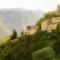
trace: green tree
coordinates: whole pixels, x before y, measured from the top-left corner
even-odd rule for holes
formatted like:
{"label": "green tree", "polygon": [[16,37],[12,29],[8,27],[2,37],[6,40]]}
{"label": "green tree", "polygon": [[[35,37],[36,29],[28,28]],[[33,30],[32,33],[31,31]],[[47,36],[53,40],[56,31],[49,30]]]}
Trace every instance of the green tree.
{"label": "green tree", "polygon": [[22,29],[21,33],[22,37],[24,35],[24,31]]}
{"label": "green tree", "polygon": [[44,16],[44,20],[47,19],[51,19],[52,17],[53,16],[49,14],[51,13],[46,13]]}
{"label": "green tree", "polygon": [[45,19],[41,18],[36,22],[36,26],[38,27],[38,30],[41,30],[41,24],[44,20]]}
{"label": "green tree", "polygon": [[37,50],[38,51],[33,52],[32,57],[33,55],[33,60],[53,60],[55,57],[55,53],[51,47],[45,47],[45,48]]}
{"label": "green tree", "polygon": [[58,22],[57,27],[55,31],[55,43],[53,47],[55,51],[55,52],[59,54],[60,52],[60,22],[59,24]]}
{"label": "green tree", "polygon": [[13,34],[10,39],[11,40],[16,39],[17,38],[17,34],[16,30],[13,29]]}

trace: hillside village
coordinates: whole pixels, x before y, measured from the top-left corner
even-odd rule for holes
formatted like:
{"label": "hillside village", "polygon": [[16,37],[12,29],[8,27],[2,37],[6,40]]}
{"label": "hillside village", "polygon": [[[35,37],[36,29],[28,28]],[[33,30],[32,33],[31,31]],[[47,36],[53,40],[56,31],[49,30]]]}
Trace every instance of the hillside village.
{"label": "hillside village", "polygon": [[2,40],[0,38],[0,60],[60,60],[60,8],[58,7],[60,7],[58,4],[57,9],[57,10],[50,12],[47,13],[43,16],[45,17],[40,18],[34,26],[27,26],[25,34],[24,34],[23,30],[19,36],[17,35],[17,31],[15,30],[13,30],[13,34],[9,36],[4,37]]}
{"label": "hillside village", "polygon": [[[57,9],[54,11],[49,12],[45,14],[45,16],[41,18],[35,26],[27,26],[26,33],[27,34],[31,34],[35,33],[38,28],[41,28],[39,29],[43,31],[47,31],[52,32],[50,31],[56,29],[58,23],[60,23],[60,5],[57,5]],[[42,21],[42,22],[41,23],[41,21]],[[37,26],[37,24],[38,24],[38,25]]]}

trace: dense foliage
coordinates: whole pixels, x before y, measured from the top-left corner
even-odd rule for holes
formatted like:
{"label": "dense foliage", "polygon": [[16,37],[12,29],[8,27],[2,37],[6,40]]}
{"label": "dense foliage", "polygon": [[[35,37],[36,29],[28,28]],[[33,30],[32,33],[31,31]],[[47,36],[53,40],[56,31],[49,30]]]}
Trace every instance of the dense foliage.
{"label": "dense foliage", "polygon": [[[38,60],[45,60],[46,57],[47,59],[48,60],[53,60],[53,58],[56,60],[56,59],[60,59],[59,57],[60,55],[60,28],[58,23],[57,29],[52,31],[53,32],[50,32],[38,30],[37,31],[35,34],[31,35],[27,35],[25,34],[21,35],[17,38],[16,35],[18,34],[14,35],[15,33],[11,36],[16,37],[16,38],[12,39],[14,40],[9,39],[5,42],[0,45],[0,60],[36,60],[34,59],[33,58],[34,55],[36,59],[37,57]],[[42,55],[45,56],[40,58],[42,59],[40,59],[39,54],[40,56]],[[36,51],[37,53],[35,53]],[[35,55],[37,54],[37,56]]]}
{"label": "dense foliage", "polygon": [[46,47],[44,48],[36,51],[32,54],[33,56],[33,60],[51,60],[55,59],[55,53],[51,47]]}

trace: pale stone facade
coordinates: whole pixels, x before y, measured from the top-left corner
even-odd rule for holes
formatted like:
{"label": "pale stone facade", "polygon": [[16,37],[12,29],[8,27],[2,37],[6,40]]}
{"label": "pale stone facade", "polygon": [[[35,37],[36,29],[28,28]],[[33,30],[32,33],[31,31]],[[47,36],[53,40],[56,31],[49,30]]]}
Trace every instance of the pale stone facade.
{"label": "pale stone facade", "polygon": [[60,23],[60,17],[55,17],[57,18],[53,18],[50,20],[46,20],[41,23],[41,30],[46,31],[44,30],[49,31],[56,29],[58,23]]}
{"label": "pale stone facade", "polygon": [[27,26],[26,32],[27,36],[29,34],[34,34],[36,31],[36,26]]}

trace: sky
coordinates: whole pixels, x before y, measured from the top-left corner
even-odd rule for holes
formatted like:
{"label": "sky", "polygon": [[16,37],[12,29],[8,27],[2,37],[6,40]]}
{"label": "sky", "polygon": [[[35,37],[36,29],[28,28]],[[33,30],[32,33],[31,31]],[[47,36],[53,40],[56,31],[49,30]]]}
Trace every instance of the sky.
{"label": "sky", "polygon": [[2,9],[7,8],[5,9],[14,8],[24,8],[30,10],[38,10],[47,12],[48,11],[55,10],[56,9],[56,5],[60,4],[60,0],[0,0],[0,9]]}

